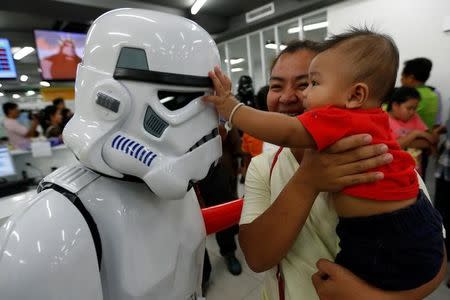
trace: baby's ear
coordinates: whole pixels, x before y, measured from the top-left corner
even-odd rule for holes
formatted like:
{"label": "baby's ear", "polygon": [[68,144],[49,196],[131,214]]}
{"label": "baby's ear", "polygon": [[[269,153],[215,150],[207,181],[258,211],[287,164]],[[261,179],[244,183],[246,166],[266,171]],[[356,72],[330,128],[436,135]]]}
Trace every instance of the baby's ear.
{"label": "baby's ear", "polygon": [[352,86],[350,92],[350,96],[346,104],[346,108],[352,109],[361,108],[366,102],[368,98],[369,94],[369,89],[367,85],[368,84],[363,83],[359,82],[361,83],[357,83]]}

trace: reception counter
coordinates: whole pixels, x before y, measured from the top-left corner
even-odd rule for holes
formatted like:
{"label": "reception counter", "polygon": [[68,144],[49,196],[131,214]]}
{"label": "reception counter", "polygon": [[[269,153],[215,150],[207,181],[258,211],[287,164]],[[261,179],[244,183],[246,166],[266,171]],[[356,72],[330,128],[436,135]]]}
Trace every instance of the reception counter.
{"label": "reception counter", "polygon": [[10,152],[13,160],[17,175],[20,177],[24,174],[28,177],[33,178],[39,178],[49,174],[55,169],[64,165],[74,164],[77,160],[71,151],[64,145],[59,145],[51,148],[52,151],[50,156],[38,157],[33,157],[32,152],[28,150],[13,150]]}

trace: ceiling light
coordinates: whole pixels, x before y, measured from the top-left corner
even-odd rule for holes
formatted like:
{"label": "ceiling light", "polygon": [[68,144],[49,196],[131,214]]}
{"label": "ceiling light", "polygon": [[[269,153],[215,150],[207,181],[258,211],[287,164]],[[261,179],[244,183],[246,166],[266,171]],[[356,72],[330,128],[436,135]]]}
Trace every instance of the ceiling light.
{"label": "ceiling light", "polygon": [[[243,58],[231,58],[230,60],[230,64],[233,65],[238,64],[245,61],[245,59]],[[228,63],[228,60],[227,59],[223,60],[226,62],[224,63]]]}
{"label": "ceiling light", "polygon": [[27,81],[29,77],[26,75],[21,75],[20,77],[20,81],[25,82]]}
{"label": "ceiling light", "polygon": [[20,60],[31,53],[34,52],[34,48],[32,47],[28,47],[28,46],[21,49],[13,55],[14,59],[19,60]]}
{"label": "ceiling light", "polygon": [[232,67],[231,72],[240,72],[244,70],[243,68],[233,68]]}
{"label": "ceiling light", "polygon": [[12,98],[17,99],[21,98],[20,97],[20,95],[18,94],[14,94],[13,93]]}
{"label": "ceiling light", "polygon": [[11,53],[14,54],[21,50],[23,48],[19,47],[11,47]]}
{"label": "ceiling light", "polygon": [[277,45],[275,43],[271,42],[267,43],[266,42],[265,48],[275,50],[277,49]]}
{"label": "ceiling light", "polygon": [[206,0],[196,0],[194,4],[192,5],[191,10],[191,14],[194,15],[198,13],[198,12],[201,8],[206,2]]}
{"label": "ceiling light", "polygon": [[0,92],[0,97],[3,97],[4,95],[4,93]]}
{"label": "ceiling light", "polygon": [[40,84],[41,86],[48,87],[50,86],[50,83],[46,81],[41,81]]}
{"label": "ceiling light", "polygon": [[[276,50],[278,45],[273,42],[268,42],[267,44],[266,42],[265,48],[273,50]],[[279,47],[280,50],[284,50],[287,46],[283,44],[280,44]]]}
{"label": "ceiling light", "polygon": [[294,27],[290,28],[287,30],[288,34],[291,34],[296,33],[300,31],[300,27],[296,26],[298,27]]}
{"label": "ceiling light", "polygon": [[31,90],[27,91],[25,94],[27,96],[31,96],[36,94],[35,91]]}
{"label": "ceiling light", "polygon": [[321,22],[308,25],[303,26],[303,31],[309,31],[328,27],[328,22],[326,21],[322,22]]}
{"label": "ceiling light", "polygon": [[0,87],[2,87],[2,84],[0,82]]}

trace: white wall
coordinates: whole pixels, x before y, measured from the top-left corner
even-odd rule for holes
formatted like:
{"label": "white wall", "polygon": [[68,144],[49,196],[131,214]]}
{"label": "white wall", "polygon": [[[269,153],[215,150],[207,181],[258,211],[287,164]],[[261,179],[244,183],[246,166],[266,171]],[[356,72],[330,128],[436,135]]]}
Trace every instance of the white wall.
{"label": "white wall", "polygon": [[400,52],[400,64],[399,77],[405,60],[417,57],[426,57],[432,60],[433,66],[428,84],[436,87],[441,91],[444,103],[443,112],[443,118],[448,119],[450,96],[450,33],[443,33],[444,18],[450,16],[450,0],[350,0],[331,6],[327,10],[327,16],[329,24],[328,33],[338,34],[346,30],[350,25],[357,26],[365,25],[371,26],[378,31],[391,35],[397,44]]}

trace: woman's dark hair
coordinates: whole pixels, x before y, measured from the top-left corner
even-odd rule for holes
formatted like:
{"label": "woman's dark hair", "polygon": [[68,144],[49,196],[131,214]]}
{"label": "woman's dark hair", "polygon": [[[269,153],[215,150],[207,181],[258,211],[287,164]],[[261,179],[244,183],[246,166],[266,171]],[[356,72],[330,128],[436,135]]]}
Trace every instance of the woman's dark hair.
{"label": "woman's dark hair", "polygon": [[271,65],[270,71],[272,72],[272,70],[281,56],[288,53],[290,54],[295,53],[300,50],[307,50],[318,53],[322,51],[322,44],[320,43],[308,40],[293,40],[287,44],[286,48],[281,51],[273,61]]}
{"label": "woman's dark hair", "polygon": [[432,61],[426,58],[414,58],[416,59],[409,60],[404,63],[404,67],[402,71],[402,75],[408,76],[409,75],[413,75],[415,79],[421,82],[425,83],[428,79],[429,78],[432,67]]}
{"label": "woman's dark hair", "polygon": [[19,106],[15,103],[9,102],[7,102],[3,104],[3,109],[5,116],[9,116],[8,115],[10,111],[15,109]]}
{"label": "woman's dark hair", "polygon": [[58,106],[60,104],[64,104],[64,99],[60,97],[56,98],[55,98],[52,103],[53,103],[53,106]]}
{"label": "woman's dark hair", "polygon": [[58,110],[55,105],[52,105],[45,107],[44,112],[44,119],[49,125],[51,121],[51,117],[57,113],[58,111]]}
{"label": "woman's dark hair", "polygon": [[387,111],[391,111],[392,109],[392,103],[401,104],[411,99],[416,99],[420,100],[420,95],[418,91],[414,88],[408,87],[399,87],[401,88],[396,88],[392,94],[388,103]]}

